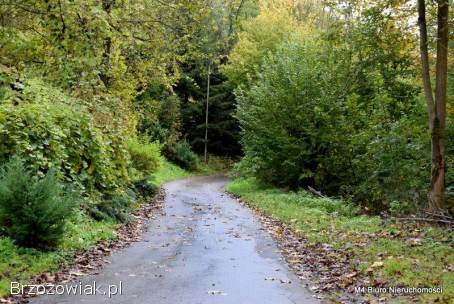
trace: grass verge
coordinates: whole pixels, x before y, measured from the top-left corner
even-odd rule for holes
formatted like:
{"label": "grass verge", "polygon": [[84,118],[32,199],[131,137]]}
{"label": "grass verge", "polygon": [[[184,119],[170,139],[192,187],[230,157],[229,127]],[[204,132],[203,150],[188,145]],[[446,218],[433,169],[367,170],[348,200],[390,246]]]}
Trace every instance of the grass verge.
{"label": "grass verge", "polygon": [[0,237],[0,298],[9,295],[10,291],[10,284],[12,281],[24,283],[28,281],[32,276],[40,273],[56,271],[64,264],[69,262],[76,252],[87,249],[95,245],[98,241],[112,239],[115,237],[114,229],[120,224],[104,221],[98,222],[79,211],[69,222],[66,227],[67,231],[66,236],[57,251],[42,251],[35,249],[18,247],[10,238],[4,237]]}
{"label": "grass verge", "polygon": [[157,171],[154,175],[155,179],[155,183],[159,186],[160,186],[164,183],[169,181],[176,180],[188,177],[194,175],[194,173],[189,172],[181,168],[176,165],[169,162],[163,159],[160,160],[160,165]]}
{"label": "grass verge", "polygon": [[206,164],[203,160],[203,156],[202,155],[201,160],[198,171],[198,174],[203,175],[210,175],[222,173],[226,173],[230,171],[235,163],[233,159],[228,158],[209,154],[207,159],[208,161]]}
{"label": "grass verge", "polygon": [[191,172],[187,171],[172,163],[162,158],[160,161],[160,165],[158,171],[154,174],[155,178],[155,183],[160,185],[166,182],[180,179],[192,176],[198,176],[211,175],[228,172],[234,164],[234,161],[228,158],[221,157],[213,155],[209,155],[207,164],[201,161],[197,170]]}
{"label": "grass verge", "polygon": [[[280,221],[289,225],[300,235],[308,241],[309,247],[322,245],[329,248],[333,248],[336,252],[348,252],[348,258],[352,270],[358,273],[356,283],[367,282],[374,285],[378,282],[381,286],[424,287],[443,287],[443,294],[419,294],[415,296],[417,301],[424,303],[454,303],[454,233],[437,227],[402,223],[359,214],[355,207],[343,201],[315,197],[305,191],[293,192],[261,186],[253,179],[239,179],[230,183],[227,187],[228,191],[239,196],[249,205]],[[389,302],[398,303],[405,303],[415,300],[409,297],[392,297],[388,294],[382,294],[378,297],[387,297]]]}

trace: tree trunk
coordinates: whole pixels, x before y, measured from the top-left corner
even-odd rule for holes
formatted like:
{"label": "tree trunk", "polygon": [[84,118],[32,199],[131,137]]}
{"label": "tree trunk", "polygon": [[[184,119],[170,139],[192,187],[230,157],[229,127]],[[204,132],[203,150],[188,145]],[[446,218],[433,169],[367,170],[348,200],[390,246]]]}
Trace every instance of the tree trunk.
{"label": "tree trunk", "polygon": [[437,20],[438,18],[437,43],[436,79],[435,101],[434,108],[435,115],[432,126],[432,176],[430,194],[430,200],[432,209],[442,209],[446,207],[444,202],[445,182],[444,139],[446,120],[447,84],[447,71],[448,49],[449,31],[448,27],[449,9],[448,0],[439,0],[438,5]]}
{"label": "tree trunk", "polygon": [[232,38],[234,31],[234,23],[236,23],[241,12],[241,10],[244,4],[245,0],[241,0],[240,4],[239,5],[234,14],[231,11],[230,16],[230,20],[229,33],[229,37]]}
{"label": "tree trunk", "polygon": [[420,48],[422,68],[422,76],[424,87],[425,97],[427,105],[429,120],[429,127],[431,132],[432,156],[432,162],[431,179],[429,195],[429,208],[436,211],[446,208],[444,195],[445,189],[445,174],[444,145],[444,136],[446,121],[447,81],[447,65],[448,53],[449,27],[448,23],[449,13],[449,7],[448,0],[438,0],[437,18],[438,22],[437,37],[436,79],[435,100],[433,97],[430,79],[427,32],[425,13],[425,0],[418,0],[418,8],[420,35]]}

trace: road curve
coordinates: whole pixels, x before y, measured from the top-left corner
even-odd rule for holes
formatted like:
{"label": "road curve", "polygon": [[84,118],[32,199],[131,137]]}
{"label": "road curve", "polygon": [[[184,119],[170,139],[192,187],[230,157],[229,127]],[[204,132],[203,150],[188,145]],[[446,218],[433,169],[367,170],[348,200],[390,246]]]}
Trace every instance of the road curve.
{"label": "road curve", "polygon": [[[72,303],[183,304],[256,304],[319,303],[288,268],[269,234],[265,232],[251,211],[241,205],[223,191],[227,178],[216,176],[214,177],[196,177],[168,183],[164,186],[166,196],[163,214],[152,221],[143,241],[138,242],[123,250],[115,253],[109,258],[110,263],[105,266],[98,275],[83,277],[81,281],[73,284],[92,285],[95,280],[98,291],[96,295],[48,295],[35,298],[30,303],[41,304]],[[103,293],[108,291],[108,285],[117,285],[111,288],[112,293],[121,286],[122,294],[109,297]]]}

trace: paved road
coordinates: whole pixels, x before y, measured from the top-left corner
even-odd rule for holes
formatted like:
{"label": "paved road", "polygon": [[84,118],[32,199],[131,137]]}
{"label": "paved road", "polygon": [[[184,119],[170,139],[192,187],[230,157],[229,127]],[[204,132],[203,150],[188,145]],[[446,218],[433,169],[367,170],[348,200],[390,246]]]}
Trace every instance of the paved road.
{"label": "paved road", "polygon": [[[84,277],[81,284],[92,284],[95,280],[98,288],[98,295],[42,296],[34,299],[31,303],[75,303],[182,304],[261,304],[318,303],[301,284],[293,273],[289,271],[273,240],[263,229],[250,211],[228,196],[223,190],[226,180],[222,177],[197,177],[179,181],[171,182],[165,185],[166,199],[163,215],[152,221],[143,241],[135,243],[130,247],[114,254],[110,258],[111,263],[106,265],[99,275]],[[109,284],[118,286],[121,279],[122,295],[115,295],[110,298],[99,293],[100,288],[107,292]],[[115,293],[115,287],[111,287],[111,291]]]}

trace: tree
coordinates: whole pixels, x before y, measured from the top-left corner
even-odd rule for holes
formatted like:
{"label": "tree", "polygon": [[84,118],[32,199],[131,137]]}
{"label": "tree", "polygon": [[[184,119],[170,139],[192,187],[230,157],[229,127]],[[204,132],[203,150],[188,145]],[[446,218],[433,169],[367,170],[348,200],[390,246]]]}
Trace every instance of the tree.
{"label": "tree", "polygon": [[449,36],[449,7],[448,0],[439,0],[437,12],[437,43],[435,97],[433,95],[430,76],[430,69],[426,17],[426,5],[424,0],[418,0],[418,20],[420,32],[420,53],[421,59],[422,77],[429,121],[429,128],[431,132],[432,158],[432,162],[431,179],[429,195],[429,207],[434,210],[440,210],[446,208],[444,196],[445,188],[445,158],[444,135],[446,123],[447,81],[448,48]]}
{"label": "tree", "polygon": [[202,154],[206,151],[211,154],[222,155],[237,155],[242,152],[238,141],[239,137],[239,130],[237,120],[231,115],[235,108],[235,100],[232,87],[220,70],[223,65],[228,61],[228,54],[237,38],[237,32],[240,28],[241,23],[250,16],[254,15],[255,0],[206,0],[209,9],[203,19],[195,33],[190,39],[189,48],[185,52],[189,60],[180,63],[182,76],[173,88],[174,92],[181,98],[181,109],[182,127],[185,131],[183,135],[195,151]]}

